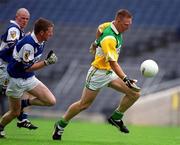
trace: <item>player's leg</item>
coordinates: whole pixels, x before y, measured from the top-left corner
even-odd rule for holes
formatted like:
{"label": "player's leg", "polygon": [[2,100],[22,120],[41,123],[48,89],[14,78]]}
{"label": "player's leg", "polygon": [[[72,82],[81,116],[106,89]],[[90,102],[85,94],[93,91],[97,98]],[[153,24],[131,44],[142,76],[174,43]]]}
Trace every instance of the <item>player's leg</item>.
{"label": "player's leg", "polygon": [[[20,114],[17,118],[19,120],[17,124],[18,127],[22,127],[30,129],[36,129],[37,127],[32,124],[31,123],[28,119],[27,120],[28,116],[27,114],[23,112],[23,109],[22,110]],[[4,97],[5,99],[6,95],[7,94],[5,94],[7,86],[9,82],[9,78],[7,73],[6,68],[4,68],[2,69],[1,67],[0,72],[0,76],[1,74],[0,80],[2,83],[2,97]],[[27,104],[28,100],[26,99],[28,95],[22,95],[25,96],[25,98],[23,96],[24,100],[21,100],[21,108],[24,108],[24,107],[28,106]]]}
{"label": "player's leg", "polygon": [[6,94],[5,94],[8,82],[6,68],[4,65],[3,68],[1,64],[0,69],[0,101],[1,113],[0,114],[3,114],[8,110],[4,107],[6,107],[5,104],[5,100],[7,99]]}
{"label": "player's leg", "polygon": [[128,110],[137,100],[140,96],[140,92],[136,92],[131,89],[119,78],[118,78],[114,80],[109,84],[109,88],[110,87],[116,90],[125,94],[125,95],[120,102],[119,106],[117,108],[112,114],[110,118],[108,119],[109,123],[112,123],[110,124],[114,125],[119,128],[122,132],[127,133],[129,133],[128,129],[127,129],[122,120],[122,118],[126,110]]}
{"label": "player's leg", "polygon": [[32,89],[28,91],[29,94],[35,97],[32,97],[34,98],[29,99],[29,103],[30,105],[41,106],[51,106],[55,105],[56,101],[55,97],[51,92],[43,83],[39,81],[37,85]]}
{"label": "player's leg", "polygon": [[117,109],[121,112],[123,112],[123,113],[128,109],[137,101],[140,96],[140,92],[136,92],[129,88],[121,79],[118,78],[114,80],[110,83],[110,87],[116,90],[125,94],[125,95],[120,102],[120,104]]}
{"label": "player's leg", "polygon": [[9,111],[2,116],[0,123],[0,137],[4,137],[5,135],[4,131],[4,127],[8,124],[15,118],[18,116],[19,116],[21,108],[21,104],[20,106],[21,103],[19,98],[13,98],[9,97],[8,100],[9,98]]}
{"label": "player's leg", "polygon": [[3,85],[0,85],[0,116],[2,116],[6,111],[6,107],[5,102],[7,98],[4,92],[5,92],[3,88]]}
{"label": "player's leg", "polygon": [[68,110],[66,112],[62,118],[57,122],[56,121],[55,128],[53,135],[53,139],[56,140],[61,140],[61,137],[65,127],[69,124],[68,123],[71,119],[82,111],[88,108],[92,103],[96,97],[98,93],[98,91],[93,91],[87,88],[84,88],[82,95],[80,100],[76,102],[69,106]]}
{"label": "player's leg", "polygon": [[28,115],[27,110],[29,105],[30,106],[29,102],[28,104],[30,98],[33,98],[33,96],[32,96],[26,92],[25,92],[22,97],[21,102],[21,112],[19,116],[17,117],[18,121],[17,123],[17,127],[22,128],[26,128],[32,130],[33,128],[33,130],[38,128],[37,126],[33,125],[29,119],[28,120]]}
{"label": "player's leg", "polygon": [[111,80],[111,72],[109,71],[103,70],[99,70],[96,68],[95,67],[91,67],[88,72],[86,78],[86,83],[85,81],[86,86],[83,91],[80,100],[70,105],[67,111],[61,119],[55,124],[55,129],[52,138],[55,140],[61,140],[61,137],[65,127],[66,127],[69,121],[75,116],[82,111],[88,108],[92,103],[96,97],[100,89],[108,84]]}
{"label": "player's leg", "polygon": [[80,100],[74,103],[70,106],[66,112],[63,117],[65,121],[67,121],[71,120],[71,119],[82,111],[88,108],[92,103],[96,97],[98,93],[98,91],[94,91],[89,89],[85,87],[83,90],[82,95]]}

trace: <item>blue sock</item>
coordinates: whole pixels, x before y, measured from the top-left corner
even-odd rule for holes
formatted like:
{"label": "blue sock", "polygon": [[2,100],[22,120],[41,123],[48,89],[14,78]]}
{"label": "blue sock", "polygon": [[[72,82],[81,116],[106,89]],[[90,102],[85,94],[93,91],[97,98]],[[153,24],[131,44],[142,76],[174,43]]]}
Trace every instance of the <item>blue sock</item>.
{"label": "blue sock", "polygon": [[26,108],[24,107],[30,106],[29,99],[23,99],[25,100],[21,100],[21,109]]}
{"label": "blue sock", "polygon": [[19,116],[16,118],[20,121],[22,121],[28,118],[28,114],[23,112],[21,112]]}

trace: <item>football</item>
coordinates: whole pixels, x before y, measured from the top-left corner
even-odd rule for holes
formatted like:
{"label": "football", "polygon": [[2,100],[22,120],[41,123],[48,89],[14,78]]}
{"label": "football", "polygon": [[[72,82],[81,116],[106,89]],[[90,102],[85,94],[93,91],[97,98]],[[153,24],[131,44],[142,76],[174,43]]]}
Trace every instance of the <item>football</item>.
{"label": "football", "polygon": [[141,74],[145,77],[153,77],[158,73],[159,69],[158,64],[153,60],[150,59],[148,60],[143,61],[140,67]]}

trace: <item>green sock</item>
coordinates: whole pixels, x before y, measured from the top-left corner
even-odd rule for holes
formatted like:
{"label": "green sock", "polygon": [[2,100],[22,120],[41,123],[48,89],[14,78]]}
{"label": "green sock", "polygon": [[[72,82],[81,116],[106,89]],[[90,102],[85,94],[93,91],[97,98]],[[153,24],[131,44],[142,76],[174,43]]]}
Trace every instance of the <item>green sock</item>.
{"label": "green sock", "polygon": [[59,125],[63,128],[64,128],[68,125],[69,121],[65,121],[64,118],[61,118],[58,122]]}
{"label": "green sock", "polygon": [[115,110],[112,115],[111,114],[112,119],[117,120],[121,120],[124,114],[120,112],[117,110]]}

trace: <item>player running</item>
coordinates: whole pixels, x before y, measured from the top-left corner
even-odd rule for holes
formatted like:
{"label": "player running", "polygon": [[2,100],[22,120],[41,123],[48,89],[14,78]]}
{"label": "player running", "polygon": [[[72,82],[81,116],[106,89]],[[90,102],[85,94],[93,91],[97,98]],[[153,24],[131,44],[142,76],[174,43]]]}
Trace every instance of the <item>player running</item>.
{"label": "player running", "polygon": [[103,32],[100,36],[96,41],[97,46],[96,51],[95,58],[91,65],[86,78],[86,83],[83,91],[80,100],[70,105],[67,111],[59,121],[55,123],[55,127],[54,132],[52,138],[55,140],[61,140],[62,135],[64,131],[64,129],[68,124],[71,119],[82,111],[88,108],[92,103],[98,94],[101,89],[105,86],[107,86],[125,94],[119,105],[109,118],[108,122],[118,128],[122,132],[129,133],[129,131],[124,124],[122,120],[124,114],[126,110],[130,108],[139,97],[140,95],[140,88],[135,85],[136,81],[128,78],[121,67],[117,62],[122,44],[123,44],[122,33],[129,29],[132,22],[132,15],[128,10],[122,9],[116,13],[115,19],[110,25],[105,28]]}
{"label": "player running", "polygon": [[[11,61],[13,49],[15,44],[21,39],[25,36],[24,30],[26,27],[28,23],[30,18],[30,14],[28,10],[24,8],[21,8],[17,10],[15,20],[11,20],[9,25],[5,33],[1,36],[0,55],[0,85],[2,92],[1,90],[1,95],[5,95],[5,91],[9,80],[8,79],[8,75],[6,70],[7,64]],[[34,125],[28,120],[28,116],[27,113],[24,112],[24,107],[26,107],[26,100],[22,100],[21,102],[22,106],[22,110],[20,114],[17,118],[18,119],[17,126],[21,128],[22,127],[30,129],[37,129],[38,127]],[[9,49],[8,53],[4,53],[8,50],[6,49]],[[27,94],[23,96],[31,96]]]}
{"label": "player running", "polygon": [[46,59],[41,61],[40,60],[41,57],[44,49],[45,41],[47,41],[53,34],[54,25],[48,20],[43,18],[39,18],[35,23],[34,28],[34,32],[29,35],[26,36],[18,42],[15,46],[13,50],[13,57],[11,61],[9,63],[7,69],[9,76],[9,83],[6,92],[7,95],[9,100],[9,111],[5,114],[2,117],[0,123],[0,138],[6,137],[5,136],[4,129],[6,125],[10,123],[15,117],[19,116],[19,115],[21,111],[21,98],[26,91],[30,94],[34,97],[28,100],[27,104],[31,105],[44,106],[50,106],[55,105],[56,101],[55,97],[47,87],[39,80],[35,77],[34,71],[41,69],[49,65],[53,64],[57,62],[57,58],[54,52],[50,51]]}

